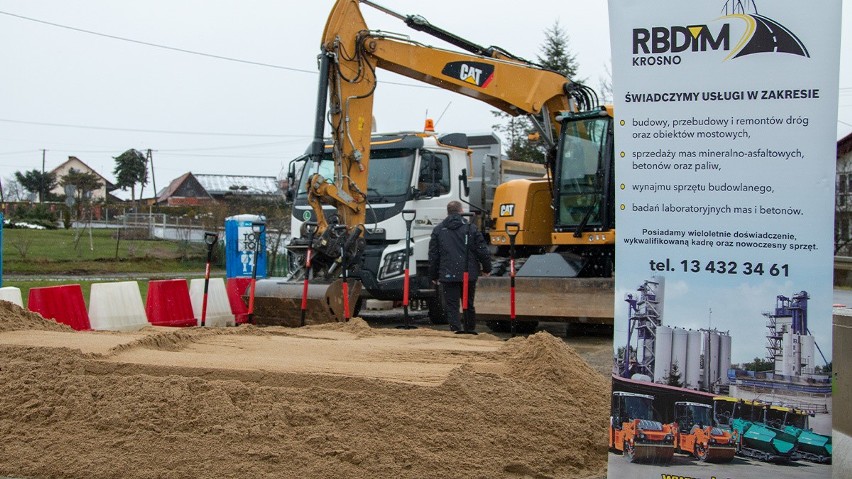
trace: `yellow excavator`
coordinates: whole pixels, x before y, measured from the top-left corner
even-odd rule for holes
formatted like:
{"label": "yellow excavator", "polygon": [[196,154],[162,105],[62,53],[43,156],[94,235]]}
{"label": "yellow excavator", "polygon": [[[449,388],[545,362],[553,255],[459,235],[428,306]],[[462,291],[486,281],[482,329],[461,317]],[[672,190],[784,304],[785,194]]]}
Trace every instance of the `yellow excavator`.
{"label": "yellow excavator", "polygon": [[[529,116],[546,146],[548,175],[538,180],[513,180],[496,187],[492,212],[484,212],[482,224],[497,255],[497,262],[506,264],[511,249],[518,256],[518,281],[529,278],[528,287],[518,289],[545,295],[519,299],[522,311],[540,318],[565,316],[565,298],[579,302],[574,315],[612,321],[611,282],[590,285],[594,298],[587,297],[589,288],[568,287],[564,278],[608,278],[612,276],[614,243],[612,108],[598,107],[595,92],[556,73],[495,47],[483,47],[437,27],[418,15],[403,15],[366,0],[337,0],[328,18],[323,35],[319,64],[320,74],[314,135],[305,166],[303,186],[312,210],[289,248],[300,259],[290,264],[296,273],[285,281],[267,280],[258,282],[254,316],[259,323],[296,325],[300,309],[310,309],[312,321],[342,321],[356,312],[362,275],[378,274],[365,268],[364,252],[371,242],[390,234],[368,220],[368,212],[377,209],[370,202],[371,147],[377,148],[373,132],[373,101],[377,88],[376,69],[384,69],[439,88],[474,98],[511,115]],[[430,34],[464,51],[453,51],[420,44],[402,35],[368,29],[361,11],[362,3],[402,20],[408,27]],[[508,278],[481,278],[477,296],[477,311],[488,316],[492,296],[501,298],[506,307],[497,307],[496,317],[506,317]],[[465,201],[471,164],[458,177],[456,196]],[[435,296],[427,283],[413,282],[413,297]],[[414,219],[414,225],[428,231],[443,218]],[[426,279],[428,264],[416,262],[413,277]],[[413,169],[422,171],[428,155],[415,154]],[[417,175],[409,175],[411,199],[416,199]],[[333,160],[333,170],[320,167],[324,158]],[[302,288],[299,281],[310,277],[310,288]],[[325,123],[330,123],[330,141],[325,140]],[[491,321],[488,326],[499,328],[506,323]]]}

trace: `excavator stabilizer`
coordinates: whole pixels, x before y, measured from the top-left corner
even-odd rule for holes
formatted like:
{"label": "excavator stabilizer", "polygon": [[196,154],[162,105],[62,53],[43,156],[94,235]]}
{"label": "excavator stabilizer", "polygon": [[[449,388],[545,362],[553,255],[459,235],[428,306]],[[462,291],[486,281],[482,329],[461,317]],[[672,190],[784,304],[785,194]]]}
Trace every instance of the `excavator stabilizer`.
{"label": "excavator stabilizer", "polygon": [[[253,319],[255,324],[297,327],[301,325],[301,308],[304,283],[271,279],[257,281],[255,290],[254,313]],[[309,283],[306,304],[305,325],[335,322],[343,322],[354,315],[357,301],[361,290],[361,282],[352,279],[348,279],[348,314],[344,314],[343,280],[339,279],[331,283]]]}
{"label": "excavator stabilizer", "polygon": [[[549,321],[572,321],[599,324],[612,324],[614,313],[613,294],[614,296],[613,278],[573,278],[521,277],[516,278],[516,309],[518,318],[530,320]],[[477,316],[483,319],[505,319],[509,317],[510,277],[489,276],[479,278],[475,297]]]}

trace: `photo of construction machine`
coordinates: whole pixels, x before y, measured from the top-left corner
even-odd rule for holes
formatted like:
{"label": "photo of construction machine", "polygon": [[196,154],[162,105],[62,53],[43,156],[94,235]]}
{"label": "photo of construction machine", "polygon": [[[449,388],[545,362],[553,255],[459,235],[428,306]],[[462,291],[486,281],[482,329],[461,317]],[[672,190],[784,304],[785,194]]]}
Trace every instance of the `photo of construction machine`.
{"label": "photo of construction machine", "polygon": [[796,439],[796,451],[793,459],[802,459],[813,462],[825,464],[830,464],[832,459],[832,437],[815,433],[809,426],[809,418],[811,414],[804,410],[791,407],[776,405],[772,405],[764,409],[764,423],[772,428],[782,430]]}
{"label": "photo of construction machine", "polygon": [[730,432],[717,427],[713,419],[712,407],[706,404],[682,401],[675,403],[675,423],[671,425],[675,432],[675,452],[692,455],[701,461],[721,463],[729,462],[734,458],[736,451],[736,445]]}
{"label": "photo of construction machine", "polygon": [[768,405],[759,401],[747,400],[721,396],[714,398],[713,416],[720,428],[729,429],[734,437],[736,444],[736,453],[741,456],[754,458],[762,461],[779,463],[788,462],[795,459],[797,448],[796,439],[792,434],[764,423],[764,412]]}
{"label": "photo of construction machine", "polygon": [[649,395],[615,391],[612,395],[612,405],[609,432],[609,449],[622,453],[627,461],[633,463],[637,462],[659,464],[669,464],[675,451],[675,439],[676,429],[670,424],[664,424],[659,421],[653,406],[654,397]]}
{"label": "photo of construction machine", "polygon": [[[483,47],[432,25],[420,16],[399,14],[368,0],[338,0],[331,10],[323,33],[319,63],[320,72],[313,140],[304,168],[304,200],[312,210],[301,210],[306,224],[316,224],[315,230],[295,232],[289,249],[296,257],[289,278],[258,281],[255,302],[255,320],[260,323],[293,324],[300,313],[298,305],[304,293],[299,286],[303,278],[309,277],[310,322],[342,321],[353,314],[362,295],[401,300],[402,289],[388,279],[398,280],[403,260],[399,222],[381,224],[406,208],[418,212],[412,228],[422,235],[443,220],[440,207],[456,197],[484,217],[479,220],[499,258],[508,259],[510,244],[506,223],[521,225],[514,241],[518,259],[518,290],[532,296],[519,296],[519,319],[577,316],[611,323],[614,238],[612,108],[599,107],[593,90],[496,47]],[[512,116],[525,115],[535,124],[546,147],[546,175],[539,179],[519,179],[496,186],[492,211],[479,211],[470,201],[470,182],[474,179],[465,141],[462,137],[418,135],[380,139],[373,138],[373,104],[377,91],[376,69],[387,70],[424,83],[477,99]],[[362,3],[402,20],[409,27],[436,37],[465,51],[459,52],[423,45],[404,36],[368,29],[360,9]],[[508,316],[508,277],[495,277],[478,283],[476,309],[484,315]],[[436,288],[423,282],[429,264],[417,261],[415,252],[408,265],[414,276],[410,293],[412,298],[437,298]],[[575,293],[576,311],[566,311],[566,289],[564,278],[593,281]],[[433,189],[420,190],[422,176],[431,177]],[[413,249],[425,248],[426,237],[414,238]],[[383,179],[399,180],[398,188],[378,184]],[[434,311],[429,315],[438,323],[444,312]],[[325,141],[325,123],[330,123],[330,142]],[[535,321],[519,321],[534,330]],[[488,325],[499,329],[503,323],[495,320]],[[432,299],[430,306],[437,309],[442,302]]]}

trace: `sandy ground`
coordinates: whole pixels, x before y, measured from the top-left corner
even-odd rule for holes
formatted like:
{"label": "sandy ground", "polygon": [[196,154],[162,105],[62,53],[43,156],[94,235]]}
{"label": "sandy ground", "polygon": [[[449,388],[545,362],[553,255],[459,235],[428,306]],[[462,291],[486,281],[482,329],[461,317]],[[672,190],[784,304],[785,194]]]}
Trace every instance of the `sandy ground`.
{"label": "sandy ground", "polygon": [[404,330],[371,327],[362,320],[296,329],[243,327],[223,329],[184,329],[148,328],[135,333],[77,332],[0,301],[0,475],[22,477],[151,478],[155,477],[492,478],[585,478],[605,475],[609,381],[561,340],[545,332],[504,341],[492,335],[462,336],[428,329]]}

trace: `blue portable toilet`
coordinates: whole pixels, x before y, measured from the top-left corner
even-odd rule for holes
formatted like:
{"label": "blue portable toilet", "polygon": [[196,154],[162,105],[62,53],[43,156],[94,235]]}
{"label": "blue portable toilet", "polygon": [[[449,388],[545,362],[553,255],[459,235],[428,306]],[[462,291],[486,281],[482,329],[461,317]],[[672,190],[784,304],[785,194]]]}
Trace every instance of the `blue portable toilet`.
{"label": "blue portable toilet", "polygon": [[[251,277],[254,259],[255,247],[259,248],[258,253],[258,262],[256,278],[265,278],[267,274],[266,225],[264,216],[244,214],[226,218],[225,223],[226,278],[243,277]],[[261,224],[259,234],[255,230],[255,226]]]}

